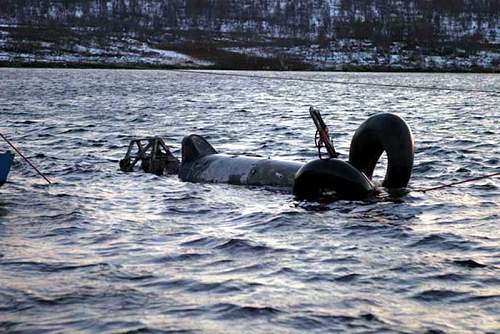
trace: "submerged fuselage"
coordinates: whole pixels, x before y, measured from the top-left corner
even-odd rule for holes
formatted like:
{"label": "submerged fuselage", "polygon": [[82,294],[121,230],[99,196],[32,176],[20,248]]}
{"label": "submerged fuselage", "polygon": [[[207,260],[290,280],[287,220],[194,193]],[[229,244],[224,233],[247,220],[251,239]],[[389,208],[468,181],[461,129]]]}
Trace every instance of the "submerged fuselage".
{"label": "submerged fuselage", "polygon": [[363,198],[373,192],[374,187],[367,177],[347,162],[336,159],[320,160],[314,160],[306,164],[279,160],[220,154],[202,137],[197,135],[191,135],[183,138],[182,149],[182,161],[179,173],[180,180],[191,182],[210,183],[224,183],[240,185],[276,187],[292,190],[296,197],[302,199],[316,199],[327,193],[335,193],[338,197],[356,199]]}
{"label": "submerged fuselage", "polygon": [[193,161],[183,163],[179,172],[179,176],[183,181],[200,182],[226,183],[240,185],[293,188],[296,172],[301,168],[303,164],[295,162],[268,159],[240,156],[234,156],[222,154],[211,154],[201,157]]}

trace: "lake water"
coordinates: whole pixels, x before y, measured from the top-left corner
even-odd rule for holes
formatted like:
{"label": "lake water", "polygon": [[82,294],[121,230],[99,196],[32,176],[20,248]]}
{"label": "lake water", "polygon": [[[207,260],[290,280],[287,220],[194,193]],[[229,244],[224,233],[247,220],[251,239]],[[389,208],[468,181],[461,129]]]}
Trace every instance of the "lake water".
{"label": "lake water", "polygon": [[[336,146],[346,160],[351,137],[361,122],[374,113],[385,111],[397,113],[406,119],[416,138],[416,156],[411,188],[417,189],[500,171],[500,95],[488,93],[414,90],[211,76],[165,71],[31,69],[0,69],[0,129],[55,182],[49,187],[17,156],[8,183],[0,189],[0,332],[179,333],[293,333],[359,332],[382,333],[500,332],[500,186],[498,177],[424,194],[414,191],[397,201],[301,203],[285,192],[228,185],[183,183],[175,177],[160,177],[139,172],[120,173],[117,162],[125,153],[130,138],[155,135],[164,136],[178,157],[182,137],[191,133],[204,134],[219,152],[253,154],[303,162],[316,158],[313,124],[307,112],[311,104],[321,109]],[[500,90],[500,76],[477,74],[419,74],[279,73],[267,72],[260,75],[381,83]],[[384,173],[383,161],[374,178],[381,181]],[[0,152],[8,148],[0,142]]]}

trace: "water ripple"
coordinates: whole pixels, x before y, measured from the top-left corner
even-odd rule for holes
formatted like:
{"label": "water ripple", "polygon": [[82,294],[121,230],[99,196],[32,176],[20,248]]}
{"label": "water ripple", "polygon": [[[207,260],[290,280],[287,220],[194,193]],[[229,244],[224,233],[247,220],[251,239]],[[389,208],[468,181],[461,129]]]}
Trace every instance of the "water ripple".
{"label": "water ripple", "polygon": [[[497,234],[500,206],[500,185],[495,178],[426,193],[413,191],[499,171],[500,137],[497,97],[480,94],[334,86],[325,84],[285,82],[190,75],[169,71],[0,69],[0,118],[3,132],[55,183],[49,187],[17,156],[8,182],[0,191],[0,332],[219,333],[318,333],[337,332],[360,333],[423,333],[498,332],[500,240]],[[118,171],[118,164],[131,138],[161,135],[179,156],[182,137],[193,132],[203,135],[221,152],[279,158],[304,162],[316,157],[313,126],[307,111],[310,104],[320,108],[342,159],[347,159],[351,136],[362,121],[378,112],[396,112],[405,118],[416,137],[415,165],[408,195],[383,193],[369,201],[317,203],[296,202],[288,192],[228,185],[183,183],[176,178]],[[475,89],[500,86],[498,75],[468,74],[320,73],[272,73],[276,76],[361,81],[388,84],[453,85]],[[387,164],[384,157],[375,170],[374,181],[382,182]],[[9,149],[0,142],[0,152]]]}

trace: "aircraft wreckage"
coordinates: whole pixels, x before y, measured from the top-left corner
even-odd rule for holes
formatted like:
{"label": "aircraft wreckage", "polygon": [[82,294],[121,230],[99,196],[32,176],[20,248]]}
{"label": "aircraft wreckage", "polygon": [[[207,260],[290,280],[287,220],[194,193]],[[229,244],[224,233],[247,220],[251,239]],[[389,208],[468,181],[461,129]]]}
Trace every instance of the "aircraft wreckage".
{"label": "aircraft wreckage", "polygon": [[[354,135],[351,142],[348,161],[340,160],[329,137],[328,129],[323,120],[319,111],[311,107],[310,114],[317,128],[315,143],[320,157],[305,164],[296,162],[224,154],[220,153],[201,136],[193,134],[185,137],[182,142],[182,159],[180,163],[161,138],[157,137],[131,140],[126,157],[120,161],[121,171],[130,172],[139,161],[144,172],[160,175],[167,174],[177,174],[182,181],[190,182],[225,183],[237,185],[277,187],[291,190],[295,197],[300,200],[317,200],[326,196],[334,196],[335,198],[356,200],[367,198],[375,192],[376,188],[372,180],[374,169],[383,152],[387,154],[387,170],[381,186],[390,189],[401,189],[407,186],[411,176],[414,158],[414,139],[408,124],[400,117],[391,113],[379,113],[370,117],[359,126]],[[322,149],[326,149],[327,155],[323,154]]]}

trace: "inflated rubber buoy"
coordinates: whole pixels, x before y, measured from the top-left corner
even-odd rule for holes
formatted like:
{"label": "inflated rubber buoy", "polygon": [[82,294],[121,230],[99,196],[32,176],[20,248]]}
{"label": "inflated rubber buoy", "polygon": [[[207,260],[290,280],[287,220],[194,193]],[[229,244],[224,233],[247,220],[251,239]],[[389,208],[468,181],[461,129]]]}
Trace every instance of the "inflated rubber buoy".
{"label": "inflated rubber buoy", "polygon": [[366,175],[371,181],[375,167],[383,152],[385,151],[387,155],[387,171],[382,185],[387,188],[403,188],[407,186],[411,176],[413,165],[415,148],[413,135],[407,123],[400,117],[394,114],[388,113],[379,113],[369,118],[359,126],[352,139],[350,147],[349,158],[350,164]]}
{"label": "inflated rubber buoy", "polygon": [[336,159],[323,160],[319,159],[310,162],[306,164],[297,172],[293,189],[293,193],[298,199],[307,200],[313,200],[318,199],[327,194],[344,199],[362,199],[374,192],[374,186],[366,176],[347,162]]}

